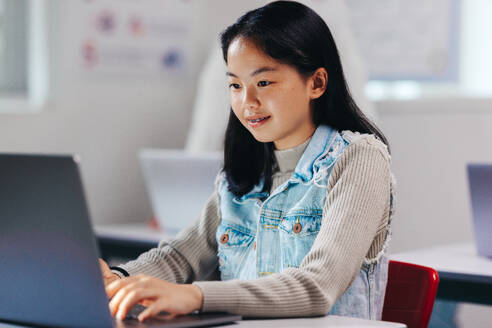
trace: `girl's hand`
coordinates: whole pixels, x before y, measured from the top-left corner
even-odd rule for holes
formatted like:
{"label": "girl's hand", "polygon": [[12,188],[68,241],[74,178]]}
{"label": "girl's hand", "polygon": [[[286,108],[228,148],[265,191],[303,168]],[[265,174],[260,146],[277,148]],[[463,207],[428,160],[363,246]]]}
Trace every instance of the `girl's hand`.
{"label": "girl's hand", "polygon": [[142,321],[163,311],[168,312],[172,317],[190,313],[200,309],[203,301],[203,294],[198,286],[187,284],[173,284],[144,274],[140,274],[135,276],[127,277],[114,281],[106,286],[107,297],[112,299],[109,304],[111,315],[116,317],[121,320],[125,318],[128,312],[135,304],[139,303],[144,304],[148,307],[138,315],[138,320]]}
{"label": "girl's hand", "polygon": [[119,279],[121,278],[116,274],[112,272],[107,264],[104,260],[100,259],[99,260],[100,266],[104,281],[105,286],[107,286],[112,282]]}

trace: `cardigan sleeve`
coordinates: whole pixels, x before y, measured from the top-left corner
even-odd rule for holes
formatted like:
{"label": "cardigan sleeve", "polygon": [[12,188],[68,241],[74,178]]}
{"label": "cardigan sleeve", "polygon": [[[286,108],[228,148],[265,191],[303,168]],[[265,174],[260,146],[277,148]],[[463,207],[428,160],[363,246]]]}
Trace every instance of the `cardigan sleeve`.
{"label": "cardigan sleeve", "polygon": [[[215,271],[218,265],[217,252],[217,242],[215,237],[215,233],[220,222],[218,211],[218,199],[217,194],[215,191],[209,198],[200,216],[196,222],[182,231],[173,240],[162,240],[157,247],[150,250],[142,254],[135,260],[119,266],[131,275],[142,273],[175,283],[189,283],[195,280],[200,280],[205,278]],[[121,272],[112,271],[121,276]]]}
{"label": "cardigan sleeve", "polygon": [[387,221],[384,217],[388,211],[390,199],[390,178],[389,155],[385,145],[373,138],[362,137],[348,146],[337,161],[330,175],[320,230],[310,250],[298,268],[289,268],[281,272],[253,280],[208,281],[193,282],[202,289],[204,297],[202,311],[225,311],[246,316],[265,317],[311,316],[327,314],[338,299],[350,285],[360,270],[363,260],[375,237],[381,222]]}

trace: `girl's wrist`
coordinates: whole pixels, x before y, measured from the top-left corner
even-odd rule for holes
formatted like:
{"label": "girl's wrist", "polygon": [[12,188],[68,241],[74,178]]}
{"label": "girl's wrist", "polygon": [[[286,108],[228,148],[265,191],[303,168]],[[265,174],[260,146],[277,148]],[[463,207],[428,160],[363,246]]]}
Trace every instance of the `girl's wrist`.
{"label": "girl's wrist", "polygon": [[192,284],[189,285],[189,289],[194,301],[193,304],[193,310],[201,310],[203,305],[203,293],[201,289],[201,288],[196,285]]}

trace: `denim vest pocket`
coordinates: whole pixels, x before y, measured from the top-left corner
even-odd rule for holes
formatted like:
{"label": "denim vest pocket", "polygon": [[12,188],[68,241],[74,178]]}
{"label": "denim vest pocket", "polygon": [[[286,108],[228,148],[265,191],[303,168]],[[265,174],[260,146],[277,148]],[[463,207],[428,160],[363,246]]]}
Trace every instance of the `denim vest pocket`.
{"label": "denim vest pocket", "polygon": [[247,257],[249,248],[252,247],[252,243],[255,238],[253,234],[244,228],[234,227],[234,225],[227,224],[227,222],[222,222],[217,229],[216,236],[218,244],[219,269],[221,273],[221,279],[226,280],[235,278]]}
{"label": "denim vest pocket", "polygon": [[319,231],[321,223],[321,215],[285,215],[282,219],[279,225],[279,236],[281,248],[280,250],[281,256],[281,270],[291,267],[299,267],[303,259],[309,251]]}

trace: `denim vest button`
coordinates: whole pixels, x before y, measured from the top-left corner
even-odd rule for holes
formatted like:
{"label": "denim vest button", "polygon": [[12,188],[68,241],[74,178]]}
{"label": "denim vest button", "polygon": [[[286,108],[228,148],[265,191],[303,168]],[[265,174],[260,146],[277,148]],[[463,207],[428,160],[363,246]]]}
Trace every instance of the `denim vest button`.
{"label": "denim vest button", "polygon": [[227,243],[229,239],[229,237],[227,233],[223,234],[220,238],[220,242],[223,244]]}
{"label": "denim vest button", "polygon": [[296,223],[293,227],[293,232],[297,234],[297,233],[301,232],[302,228],[301,224],[300,223]]}

